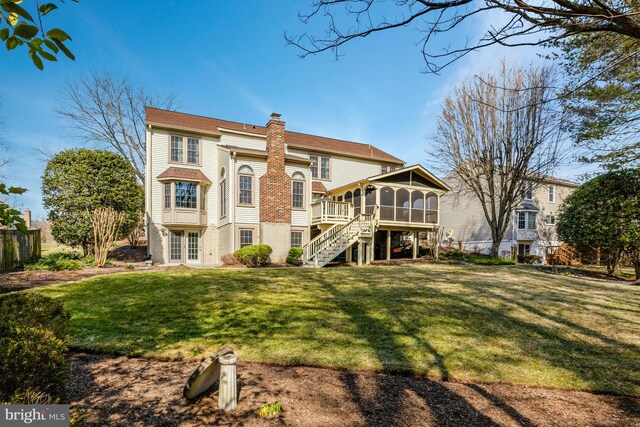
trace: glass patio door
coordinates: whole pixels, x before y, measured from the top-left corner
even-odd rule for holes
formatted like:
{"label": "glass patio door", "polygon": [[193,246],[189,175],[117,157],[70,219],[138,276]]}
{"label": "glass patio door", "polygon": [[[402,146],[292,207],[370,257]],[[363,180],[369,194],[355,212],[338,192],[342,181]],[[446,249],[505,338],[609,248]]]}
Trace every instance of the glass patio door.
{"label": "glass patio door", "polygon": [[184,231],[170,231],[170,253],[169,257],[171,263],[184,263],[185,256],[184,255]]}
{"label": "glass patio door", "polygon": [[195,263],[200,262],[200,249],[199,245],[200,235],[200,231],[170,231],[169,244],[169,262],[174,263]]}
{"label": "glass patio door", "polygon": [[199,262],[199,242],[200,232],[187,232],[187,262]]}

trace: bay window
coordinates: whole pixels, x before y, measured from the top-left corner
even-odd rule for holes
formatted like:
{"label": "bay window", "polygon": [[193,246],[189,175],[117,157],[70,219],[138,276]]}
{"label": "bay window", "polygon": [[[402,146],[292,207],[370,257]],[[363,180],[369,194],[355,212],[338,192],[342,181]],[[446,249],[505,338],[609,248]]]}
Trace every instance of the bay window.
{"label": "bay window", "polygon": [[171,183],[165,183],[164,186],[164,208],[166,209],[170,209],[171,207]]}
{"label": "bay window", "polygon": [[174,183],[175,189],[175,208],[188,208],[195,209],[197,205],[196,206],[197,196],[197,184],[189,182],[178,182],[180,181]]}
{"label": "bay window", "polygon": [[527,229],[534,230],[537,228],[536,222],[537,216],[536,212],[517,212],[517,221],[518,229],[521,230]]}

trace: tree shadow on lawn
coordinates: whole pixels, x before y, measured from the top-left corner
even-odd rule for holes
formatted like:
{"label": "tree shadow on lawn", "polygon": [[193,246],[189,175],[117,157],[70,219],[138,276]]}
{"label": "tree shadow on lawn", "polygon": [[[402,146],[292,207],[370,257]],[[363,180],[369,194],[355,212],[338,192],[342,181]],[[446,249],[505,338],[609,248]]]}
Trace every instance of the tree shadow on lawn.
{"label": "tree shadow on lawn", "polygon": [[[411,350],[399,340],[400,336],[410,337],[420,349],[431,356],[431,364],[445,382],[450,378],[445,356],[424,337],[426,331],[420,327],[420,315],[424,313],[424,304],[429,305],[427,312],[463,319],[468,337],[485,337],[496,341],[505,340],[515,346],[514,363],[522,356],[565,370],[586,382],[591,389],[635,394],[640,386],[640,362],[637,356],[638,347],[630,343],[624,343],[556,315],[549,315],[540,310],[518,301],[521,290],[511,299],[486,289],[487,284],[468,283],[456,277],[465,290],[472,289],[472,293],[442,293],[427,272],[415,269],[409,275],[412,281],[420,279],[433,282],[424,287],[412,287],[411,296],[399,296],[395,289],[370,282],[367,288],[341,286],[340,281],[320,280],[320,285],[333,295],[337,307],[349,315],[359,334],[375,352],[384,371],[425,371],[424,366],[417,367],[415,357],[406,356]],[[363,413],[372,424],[378,422],[394,424],[396,414],[402,411],[402,395],[404,389],[392,383],[380,382],[377,395],[365,397],[360,394],[349,374],[345,374],[344,379]],[[446,394],[448,401],[457,400],[461,405],[454,405],[456,413],[438,408],[432,393],[424,394],[422,390],[413,390],[429,405],[438,424],[462,425],[478,412],[459,395],[451,396],[452,392],[437,383],[433,383],[435,388],[440,388],[434,395]],[[483,390],[482,395],[521,425],[532,425],[531,421],[497,397]],[[570,334],[564,333],[557,328],[526,321],[512,314],[514,306],[526,311],[533,317],[545,317],[570,329]],[[632,415],[640,411],[639,403],[632,399],[629,404],[621,405],[621,409]],[[486,417],[474,420],[475,425],[493,425],[491,419]],[[600,342],[596,344],[581,338],[581,334],[597,338]],[[497,308],[486,305],[487,299],[502,302]],[[402,333],[393,330],[393,322],[402,328]],[[383,313],[381,317],[370,315],[379,311]],[[479,361],[481,371],[486,361]]]}
{"label": "tree shadow on lawn", "polygon": [[129,273],[125,275],[94,279],[73,284],[58,289],[50,288],[42,291],[54,297],[59,293],[63,302],[72,315],[70,331],[72,348],[83,351],[93,351],[132,356],[152,355],[182,358],[199,357],[214,349],[231,343],[242,336],[237,333],[240,328],[248,335],[259,334],[261,324],[266,324],[270,319],[249,318],[237,302],[243,298],[250,300],[256,287],[271,285],[268,277],[256,277],[246,280],[246,273],[239,278],[234,271],[218,272],[225,280],[215,281],[216,275],[204,275],[199,272],[179,271],[162,275]]}
{"label": "tree shadow on lawn", "polygon": [[[375,393],[364,393],[360,390],[354,374],[345,371],[341,377],[366,421],[366,425],[396,425],[407,424],[407,418],[424,421],[425,413],[413,417],[408,412],[417,408],[409,408],[404,404],[406,391],[410,390],[420,397],[429,408],[435,424],[441,426],[461,426],[465,425],[484,426],[494,426],[498,425],[489,417],[476,410],[465,398],[434,381],[426,381],[419,384],[408,381],[402,381],[401,377],[386,375],[380,376]],[[342,291],[326,280],[320,279],[319,283],[331,293],[338,308],[349,315],[358,332],[369,344],[376,354],[382,366],[383,371],[395,372],[399,370],[409,372],[413,362],[405,356],[403,346],[397,339],[397,334],[389,329],[387,323],[366,314],[369,308],[358,304],[359,298]],[[448,379],[449,375],[442,356],[426,341],[414,336],[422,349],[433,356],[435,365],[444,381]],[[518,420],[524,420],[523,425],[528,426],[532,425],[526,418],[503,402],[503,406],[511,409],[506,413]]]}

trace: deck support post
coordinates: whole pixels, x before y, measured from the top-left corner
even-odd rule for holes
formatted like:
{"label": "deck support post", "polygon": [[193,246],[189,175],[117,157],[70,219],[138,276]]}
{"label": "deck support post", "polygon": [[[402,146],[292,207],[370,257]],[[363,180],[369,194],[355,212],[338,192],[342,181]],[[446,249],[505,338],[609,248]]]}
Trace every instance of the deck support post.
{"label": "deck support post", "polygon": [[413,251],[413,258],[414,260],[417,259],[418,250],[419,240],[419,232],[415,231],[414,230],[413,237],[413,243],[412,247]]}
{"label": "deck support post", "polygon": [[352,252],[353,248],[354,247],[350,246],[346,249],[346,262],[348,263],[352,262]]}
{"label": "deck support post", "polygon": [[366,262],[365,260],[366,265],[370,265],[373,258],[373,238],[367,243],[366,244],[367,249],[366,254]]}
{"label": "deck support post", "polygon": [[361,266],[362,264],[363,253],[362,248],[362,241],[360,240],[358,240],[357,247],[357,266]]}
{"label": "deck support post", "polygon": [[387,230],[386,247],[386,260],[390,260],[391,258],[391,230]]}

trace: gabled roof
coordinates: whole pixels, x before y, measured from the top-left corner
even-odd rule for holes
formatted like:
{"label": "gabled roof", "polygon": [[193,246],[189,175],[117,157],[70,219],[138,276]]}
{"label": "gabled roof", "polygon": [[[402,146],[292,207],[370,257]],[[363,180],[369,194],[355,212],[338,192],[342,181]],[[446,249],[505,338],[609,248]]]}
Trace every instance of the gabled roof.
{"label": "gabled roof", "polygon": [[183,179],[185,180],[202,182],[210,184],[211,182],[201,170],[197,169],[174,167],[170,167],[156,177],[158,180],[177,179]]}
{"label": "gabled roof", "polygon": [[356,186],[376,181],[380,181],[384,182],[385,179],[393,176],[405,173],[412,170],[414,173],[418,173],[427,179],[442,190],[451,191],[451,188],[443,181],[438,178],[421,165],[417,164],[415,165],[395,170],[387,173],[376,175],[331,189],[330,192],[335,192],[345,188]]}
{"label": "gabled roof", "polygon": [[422,175],[431,181],[442,189],[447,191],[451,191],[451,188],[443,181],[438,178],[433,174],[425,168],[419,164],[410,166],[381,174],[368,178],[369,181],[383,180],[388,177],[401,173],[409,171],[413,171],[418,173]]}
{"label": "gabled roof", "polygon": [[328,192],[327,188],[326,188],[322,182],[314,181],[312,183],[312,193],[320,194],[324,194]]}
{"label": "gabled roof", "polygon": [[[216,136],[221,136],[225,130],[229,130],[262,136],[266,135],[266,127],[183,113],[159,109],[151,107],[146,107],[146,124],[188,131],[199,132]],[[344,155],[346,156],[383,162],[396,165],[404,165],[404,161],[368,144],[359,143],[289,131],[285,131],[285,143],[291,148],[297,148]]]}

